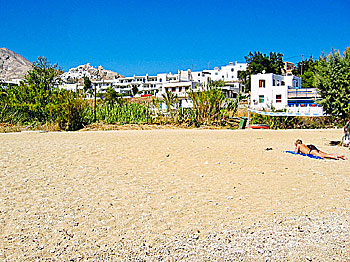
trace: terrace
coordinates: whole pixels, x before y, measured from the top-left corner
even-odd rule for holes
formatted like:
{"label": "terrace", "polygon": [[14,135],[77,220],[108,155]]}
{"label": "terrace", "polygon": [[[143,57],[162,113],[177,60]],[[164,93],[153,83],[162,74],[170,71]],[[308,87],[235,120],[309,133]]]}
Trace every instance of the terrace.
{"label": "terrace", "polygon": [[288,87],[288,99],[315,99],[320,98],[320,96],[316,89],[317,88],[300,88]]}

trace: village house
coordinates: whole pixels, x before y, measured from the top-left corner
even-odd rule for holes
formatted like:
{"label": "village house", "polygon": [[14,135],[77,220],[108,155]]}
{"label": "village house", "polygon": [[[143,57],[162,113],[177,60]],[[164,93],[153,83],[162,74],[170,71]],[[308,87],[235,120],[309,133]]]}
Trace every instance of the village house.
{"label": "village house", "polygon": [[302,78],[292,75],[279,75],[271,73],[264,73],[260,74],[251,75],[251,85],[250,108],[257,110],[277,111],[277,110],[295,113],[317,113],[322,114],[323,110],[321,106],[316,103],[320,96],[315,88],[302,88]]}

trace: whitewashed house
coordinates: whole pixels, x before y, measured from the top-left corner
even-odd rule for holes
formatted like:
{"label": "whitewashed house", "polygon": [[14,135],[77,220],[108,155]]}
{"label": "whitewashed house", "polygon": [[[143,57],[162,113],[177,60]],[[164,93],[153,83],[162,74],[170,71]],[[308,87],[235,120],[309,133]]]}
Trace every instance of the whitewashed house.
{"label": "whitewashed house", "polygon": [[[151,76],[147,74],[143,76],[138,76],[134,75],[129,77],[121,77],[109,80],[92,79],[92,85],[96,90],[97,93],[104,93],[108,87],[113,87],[119,94],[131,94],[135,87],[141,93],[136,96],[145,95],[154,95],[160,98],[167,92],[170,92],[178,96],[181,101],[181,105],[185,107],[192,106],[187,101],[187,92],[191,90],[196,91],[207,90],[209,82],[221,80],[225,83],[225,87],[220,87],[227,97],[235,97],[240,92],[242,92],[243,87],[238,77],[238,72],[246,70],[248,64],[244,63],[230,62],[229,64],[221,67],[220,69],[217,67],[212,70],[195,71],[187,70],[179,70],[176,74],[168,73],[160,73],[155,76]],[[65,88],[69,90],[75,90],[82,89],[82,86],[78,86],[77,84],[70,84],[68,82],[61,84],[61,88]]]}
{"label": "whitewashed house", "polygon": [[251,75],[251,87],[250,108],[257,110],[284,110],[293,113],[322,113],[323,109],[316,102],[319,97],[317,90],[313,88],[302,88],[302,79],[293,75],[284,75],[284,76],[271,73],[267,74],[261,74]]}
{"label": "whitewashed house", "polygon": [[15,79],[7,80],[0,78],[0,87],[5,88],[7,88],[7,86],[17,86],[19,85],[21,81],[24,81],[21,79]]}
{"label": "whitewashed house", "polygon": [[235,81],[239,80],[238,77],[238,72],[240,71],[244,71],[248,68],[246,63],[231,62],[227,65],[223,66],[219,69],[220,68],[216,67],[212,70],[203,70],[203,73],[208,75],[209,76],[211,80],[216,81],[221,80],[225,82]]}
{"label": "whitewashed house", "polygon": [[173,75],[173,79],[169,79],[169,76],[166,74],[159,74],[157,75],[160,88],[158,95],[160,96],[168,91],[176,94],[180,97],[187,97],[186,92],[191,89],[197,91],[201,90],[205,90],[208,88],[208,84],[212,81],[217,81],[221,80],[225,83],[225,87],[220,87],[228,97],[235,97],[238,93],[243,91],[243,86],[240,81],[238,77],[238,72],[247,70],[247,64],[245,63],[230,62],[229,64],[220,68],[216,67],[212,70],[195,71],[193,72],[189,69],[186,71],[180,70],[177,74]]}
{"label": "whitewashed house", "polygon": [[203,70],[203,74],[208,78],[207,82],[212,81],[217,81],[222,80],[225,84],[225,86],[220,88],[223,90],[227,97],[236,97],[237,94],[243,92],[244,87],[239,79],[238,75],[240,71],[246,71],[247,69],[247,63],[230,62],[228,65],[223,66],[219,69],[220,68],[216,67],[212,70]]}

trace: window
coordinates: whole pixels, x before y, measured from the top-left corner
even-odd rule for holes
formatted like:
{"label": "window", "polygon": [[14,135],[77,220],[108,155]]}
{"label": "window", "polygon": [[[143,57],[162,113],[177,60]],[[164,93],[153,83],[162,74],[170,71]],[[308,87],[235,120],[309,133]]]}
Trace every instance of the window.
{"label": "window", "polygon": [[176,92],[176,87],[173,87],[172,90],[172,92]]}
{"label": "window", "polygon": [[259,80],[259,87],[261,88],[265,88],[265,80]]}
{"label": "window", "polygon": [[259,103],[264,103],[264,95],[259,95]]}
{"label": "window", "polygon": [[281,81],[281,86],[285,86],[285,81]]}
{"label": "window", "polygon": [[218,75],[217,71],[215,74],[216,75]]}
{"label": "window", "polygon": [[200,73],[198,73],[198,76],[200,76]]}
{"label": "window", "polygon": [[162,79],[159,79],[159,82],[162,82]]}
{"label": "window", "polygon": [[179,87],[179,92],[182,92],[182,87]]}
{"label": "window", "polygon": [[276,95],[276,103],[281,103],[282,101],[282,95]]}
{"label": "window", "polygon": [[273,79],[273,86],[276,86],[276,81],[277,80]]}
{"label": "window", "polygon": [[234,68],[233,69],[232,67],[231,72],[234,72]]}
{"label": "window", "polygon": [[295,87],[299,87],[299,83],[298,80],[294,79],[293,82],[293,86]]}

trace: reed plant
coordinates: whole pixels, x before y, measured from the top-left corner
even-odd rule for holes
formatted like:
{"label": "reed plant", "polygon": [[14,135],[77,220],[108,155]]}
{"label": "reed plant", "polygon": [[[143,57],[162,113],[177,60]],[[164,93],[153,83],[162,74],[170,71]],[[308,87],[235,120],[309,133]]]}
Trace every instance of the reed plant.
{"label": "reed plant", "polygon": [[[96,113],[96,120],[104,122],[110,124],[151,124],[154,117],[150,108],[148,104],[130,103],[112,103],[114,104],[108,103],[103,102],[98,105]],[[93,113],[91,107],[89,114],[91,119]]]}
{"label": "reed plant", "polygon": [[213,88],[208,90],[197,92],[192,91],[188,92],[189,99],[191,99],[193,103],[192,113],[190,114],[196,126],[205,125],[225,125],[229,117],[231,117],[236,113],[238,106],[239,99],[233,100],[227,99],[224,95],[221,90],[217,88]]}

